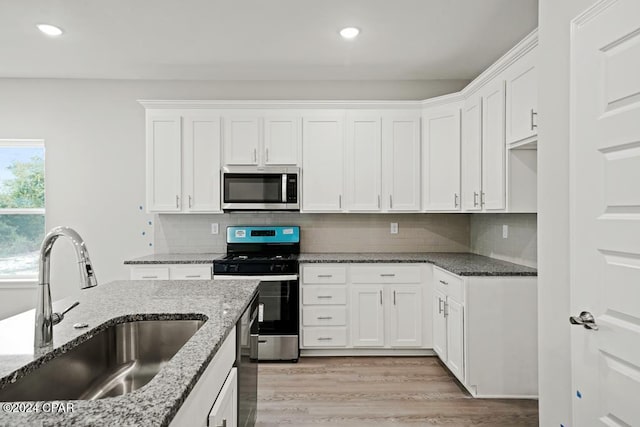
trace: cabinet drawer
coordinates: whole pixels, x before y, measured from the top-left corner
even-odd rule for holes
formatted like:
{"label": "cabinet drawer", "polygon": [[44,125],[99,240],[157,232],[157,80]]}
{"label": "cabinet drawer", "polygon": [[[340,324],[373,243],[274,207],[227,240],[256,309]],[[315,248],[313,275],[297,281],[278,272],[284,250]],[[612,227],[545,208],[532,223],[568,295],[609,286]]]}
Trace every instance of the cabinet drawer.
{"label": "cabinet drawer", "polygon": [[342,265],[318,265],[320,266],[305,265],[303,268],[303,283],[321,284],[326,283],[342,284],[346,283],[346,266]]}
{"label": "cabinet drawer", "polygon": [[397,264],[384,264],[372,266],[354,266],[351,268],[352,282],[355,283],[421,283],[421,267],[413,265],[408,266],[404,266]]}
{"label": "cabinet drawer", "polygon": [[302,328],[302,338],[304,347],[345,347],[347,342],[346,335],[346,327],[329,328],[315,327]]}
{"label": "cabinet drawer", "polygon": [[169,280],[169,266],[159,267],[155,266],[153,267],[131,267],[131,275],[130,273],[131,280]]}
{"label": "cabinet drawer", "polygon": [[346,304],[346,287],[343,286],[337,287],[306,285],[302,287],[302,303],[305,305],[342,305]]}
{"label": "cabinet drawer", "polygon": [[302,312],[302,324],[305,326],[346,326],[346,307],[336,306],[338,307],[318,306],[304,306]]}
{"label": "cabinet drawer", "polygon": [[464,294],[463,279],[437,267],[434,267],[434,277],[436,288],[450,297],[461,303],[464,303]]}
{"label": "cabinet drawer", "polygon": [[171,266],[170,270],[170,274],[171,280],[210,280],[212,277],[211,265],[200,265],[196,266],[190,265],[185,265],[183,266],[179,265],[177,266]]}

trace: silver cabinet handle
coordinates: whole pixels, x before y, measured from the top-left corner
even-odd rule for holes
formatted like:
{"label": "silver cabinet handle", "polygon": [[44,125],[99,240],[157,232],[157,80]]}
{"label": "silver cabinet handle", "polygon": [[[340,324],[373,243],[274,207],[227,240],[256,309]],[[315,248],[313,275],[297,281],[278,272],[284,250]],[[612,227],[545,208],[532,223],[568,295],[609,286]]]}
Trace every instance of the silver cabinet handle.
{"label": "silver cabinet handle", "polygon": [[320,320],[330,320],[334,318],[331,316],[318,316],[317,319]]}
{"label": "silver cabinet handle", "polygon": [[381,207],[381,198],[379,194],[377,197],[378,207],[379,210]]}
{"label": "silver cabinet handle", "polygon": [[192,206],[192,197],[190,194],[188,197],[188,207],[191,208]]}
{"label": "silver cabinet handle", "polygon": [[176,195],[176,208],[179,208],[179,197],[180,196]]}
{"label": "silver cabinet handle", "polygon": [[320,337],[316,340],[321,341],[329,341],[333,339],[330,337]]}
{"label": "silver cabinet handle", "polygon": [[184,277],[189,278],[199,278],[202,276],[200,275],[187,275]]}
{"label": "silver cabinet handle", "polygon": [[265,162],[268,162],[269,160],[269,148],[267,148],[269,147],[265,148]]}
{"label": "silver cabinet handle", "polygon": [[478,192],[476,192],[474,190],[474,200],[473,204],[474,202],[474,207],[477,207],[478,205],[478,196],[479,196]]}
{"label": "silver cabinet handle", "polygon": [[392,210],[393,206],[393,201],[391,193],[389,196],[390,203],[390,207]]}
{"label": "silver cabinet handle", "polygon": [[332,296],[326,295],[320,295],[316,297],[319,299],[332,299]]}
{"label": "silver cabinet handle", "polygon": [[444,317],[448,317],[449,312],[448,311],[448,305],[449,305],[446,301],[442,301],[444,302],[443,307]]}
{"label": "silver cabinet handle", "polygon": [[159,277],[156,275],[152,276],[140,276],[144,279],[156,279]]}
{"label": "silver cabinet handle", "polygon": [[578,316],[571,316],[569,320],[572,325],[583,325],[585,329],[594,330],[598,330],[599,328],[595,321],[594,316],[590,312],[584,311]]}
{"label": "silver cabinet handle", "polygon": [[448,282],[441,280],[439,280],[439,282],[445,285],[448,285]]}
{"label": "silver cabinet handle", "polygon": [[382,291],[381,289],[379,293],[380,295],[380,303],[382,306],[383,302],[383,298]]}
{"label": "silver cabinet handle", "polygon": [[393,304],[396,305],[396,292],[394,289],[393,294]]}
{"label": "silver cabinet handle", "polygon": [[537,128],[537,124],[535,124],[534,119],[535,116],[537,116],[537,112],[534,111],[534,109],[531,109],[530,113],[530,130],[533,131],[534,131],[535,128]]}
{"label": "silver cabinet handle", "polygon": [[454,193],[454,207],[457,208],[459,204],[458,198],[459,198],[458,194],[456,193]]}
{"label": "silver cabinet handle", "polygon": [[334,276],[331,274],[320,274],[316,276],[319,278],[330,278]]}
{"label": "silver cabinet handle", "polygon": [[395,277],[395,274],[393,273],[381,273],[380,276],[383,277]]}
{"label": "silver cabinet handle", "polygon": [[342,195],[339,195],[339,208],[342,209]]}
{"label": "silver cabinet handle", "polygon": [[480,195],[480,203],[481,207],[485,205],[486,192],[481,192]]}
{"label": "silver cabinet handle", "polygon": [[254,148],[253,153],[254,163],[257,163],[257,150],[258,149]]}
{"label": "silver cabinet handle", "polygon": [[443,311],[442,305],[443,301],[439,296],[438,299],[438,314],[441,314]]}

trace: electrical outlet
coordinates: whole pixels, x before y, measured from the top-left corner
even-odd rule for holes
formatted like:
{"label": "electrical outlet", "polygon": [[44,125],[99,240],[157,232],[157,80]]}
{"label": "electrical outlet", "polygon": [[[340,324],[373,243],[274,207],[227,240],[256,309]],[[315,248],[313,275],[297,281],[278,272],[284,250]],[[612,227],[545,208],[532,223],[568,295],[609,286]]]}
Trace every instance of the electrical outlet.
{"label": "electrical outlet", "polygon": [[398,234],[398,223],[390,223],[390,234]]}
{"label": "electrical outlet", "polygon": [[211,223],[211,234],[217,235],[218,233],[219,235],[219,224],[217,223]]}
{"label": "electrical outlet", "polygon": [[504,224],[502,228],[502,235],[503,239],[507,239],[509,234],[508,225]]}

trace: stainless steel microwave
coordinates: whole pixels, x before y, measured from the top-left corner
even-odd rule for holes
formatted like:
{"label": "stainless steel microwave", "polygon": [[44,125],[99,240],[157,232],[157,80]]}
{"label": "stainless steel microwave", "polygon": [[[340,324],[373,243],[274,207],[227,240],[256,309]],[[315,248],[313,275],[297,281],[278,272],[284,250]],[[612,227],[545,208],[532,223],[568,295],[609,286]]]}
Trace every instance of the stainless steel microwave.
{"label": "stainless steel microwave", "polygon": [[269,210],[300,211],[299,180],[299,167],[269,167],[259,168],[252,166],[238,166],[236,167],[223,167],[222,172],[222,207],[224,211],[254,210]]}

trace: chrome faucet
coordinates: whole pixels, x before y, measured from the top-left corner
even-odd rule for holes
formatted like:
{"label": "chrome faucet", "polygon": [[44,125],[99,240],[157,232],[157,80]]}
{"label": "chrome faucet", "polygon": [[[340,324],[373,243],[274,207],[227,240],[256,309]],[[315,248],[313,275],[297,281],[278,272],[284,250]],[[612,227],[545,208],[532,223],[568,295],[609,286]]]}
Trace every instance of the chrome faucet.
{"label": "chrome faucet", "polygon": [[35,318],[35,334],[34,345],[36,349],[51,346],[53,339],[53,326],[62,320],[66,312],[77,305],[78,302],[61,314],[52,312],[52,304],[50,292],[50,255],[55,241],[60,237],[66,237],[70,239],[76,252],[80,273],[81,281],[80,288],[84,289],[96,286],[97,283],[91,261],[85,244],[79,233],[68,227],[54,227],[45,237],[40,249],[38,297]]}

